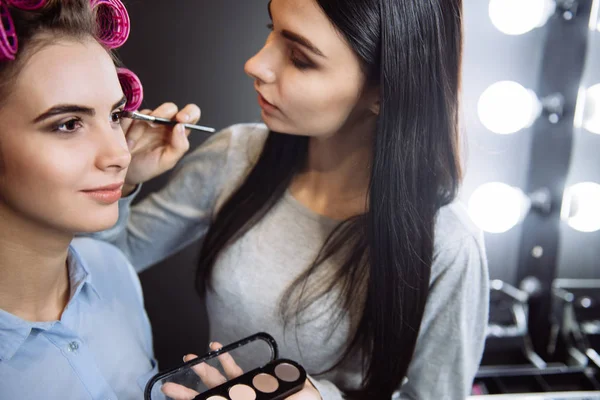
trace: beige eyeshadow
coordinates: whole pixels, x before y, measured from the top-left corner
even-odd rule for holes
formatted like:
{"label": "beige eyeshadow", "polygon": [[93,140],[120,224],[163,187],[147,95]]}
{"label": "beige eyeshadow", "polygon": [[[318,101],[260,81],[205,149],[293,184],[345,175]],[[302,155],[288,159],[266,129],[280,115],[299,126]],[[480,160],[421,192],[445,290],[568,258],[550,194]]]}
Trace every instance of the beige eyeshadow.
{"label": "beige eyeshadow", "polygon": [[227,400],[227,399],[221,396],[212,396],[207,399],[208,400]]}
{"label": "beige eyeshadow", "polygon": [[300,371],[294,366],[287,363],[283,363],[276,366],[274,371],[277,377],[283,381],[288,382],[293,382],[299,379],[300,375]]}
{"label": "beige eyeshadow", "polygon": [[257,375],[253,378],[252,382],[255,388],[259,391],[265,393],[271,393],[275,392],[278,388],[279,384],[276,378],[268,374],[262,373]]}
{"label": "beige eyeshadow", "polygon": [[241,384],[237,384],[230,388],[229,392],[229,396],[230,396],[232,400],[256,400],[256,392],[250,387],[246,385]]}

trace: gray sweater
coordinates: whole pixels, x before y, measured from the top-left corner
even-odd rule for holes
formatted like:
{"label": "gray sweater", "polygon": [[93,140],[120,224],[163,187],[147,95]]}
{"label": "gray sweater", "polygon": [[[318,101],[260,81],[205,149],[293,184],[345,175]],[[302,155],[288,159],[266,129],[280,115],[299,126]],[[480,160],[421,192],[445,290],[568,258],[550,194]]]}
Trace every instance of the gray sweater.
{"label": "gray sweater", "polygon": [[[325,374],[318,374],[331,366],[341,354],[349,334],[349,321],[343,321],[334,332],[330,332],[332,316],[329,306],[335,295],[327,296],[311,306],[310,315],[316,317],[297,327],[293,324],[284,328],[278,309],[283,290],[313,261],[324,240],[338,222],[312,212],[287,192],[261,222],[221,254],[215,265],[210,289],[206,299],[212,338],[226,344],[260,331],[267,331],[277,340],[282,357],[298,361],[305,367],[324,400],[342,399],[345,390],[358,388],[362,378],[360,354],[355,354],[349,361]],[[482,234],[473,226],[460,203],[454,203],[439,210],[436,225],[430,291],[414,356],[399,394],[399,398],[429,400],[464,399],[469,393],[483,351],[488,313],[488,274]],[[183,159],[165,188],[130,208],[131,196],[121,200],[119,221],[115,227],[96,235],[122,249],[138,272],[162,260],[192,242],[203,238],[216,212],[232,192],[240,185],[262,148],[268,131],[264,125],[239,124],[221,131]]]}

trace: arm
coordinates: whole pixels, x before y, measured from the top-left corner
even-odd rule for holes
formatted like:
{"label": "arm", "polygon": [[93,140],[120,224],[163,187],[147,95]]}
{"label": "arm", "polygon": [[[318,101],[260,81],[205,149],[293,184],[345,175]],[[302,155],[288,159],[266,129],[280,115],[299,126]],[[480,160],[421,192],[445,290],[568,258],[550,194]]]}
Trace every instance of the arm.
{"label": "arm", "polygon": [[227,172],[227,157],[232,135],[230,130],[224,130],[210,138],[193,152],[183,158],[164,188],[158,192],[150,194],[147,198],[134,206],[130,205],[137,192],[119,201],[119,220],[113,228],[91,235],[96,238],[112,243],[122,250],[138,272],[166,258],[191,243],[199,239],[206,233],[211,221],[216,200],[222,188]]}
{"label": "arm", "polygon": [[478,369],[484,347],[489,305],[489,279],[483,241],[471,236],[454,242],[437,252],[434,258],[434,267],[432,271],[441,271],[433,279],[414,355],[407,374],[408,379],[400,389],[400,399],[424,399],[455,400],[464,399],[470,394],[473,380]]}

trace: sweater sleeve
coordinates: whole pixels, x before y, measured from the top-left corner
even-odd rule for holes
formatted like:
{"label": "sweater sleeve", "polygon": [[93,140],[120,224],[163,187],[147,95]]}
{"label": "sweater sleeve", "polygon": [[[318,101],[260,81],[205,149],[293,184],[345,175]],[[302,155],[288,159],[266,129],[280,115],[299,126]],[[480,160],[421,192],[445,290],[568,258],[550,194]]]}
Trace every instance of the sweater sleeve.
{"label": "sweater sleeve", "polygon": [[227,162],[232,136],[232,127],[216,134],[208,139],[194,151],[183,158],[172,174],[166,186],[159,191],[151,194],[138,204],[131,206],[132,200],[139,191],[119,201],[119,216],[117,224],[108,230],[90,235],[111,243],[123,251],[138,273],[164,259],[204,236],[211,222],[216,201],[227,175]]}
{"label": "sweater sleeve", "polygon": [[407,374],[407,378],[400,389],[399,398],[415,400],[421,399],[457,400],[466,398],[472,390],[472,384],[480,363],[484,348],[489,306],[489,278],[483,240],[469,235],[462,240],[456,240],[436,253],[432,270],[440,272],[432,281],[428,298],[414,355]]}
{"label": "sweater sleeve", "polygon": [[[470,394],[474,377],[478,369],[484,348],[489,306],[489,281],[487,263],[482,237],[470,235],[446,241],[445,246],[434,253],[430,290],[414,354],[405,379],[400,389],[394,395],[393,399],[412,400],[434,399],[439,400],[463,400]],[[320,393],[323,400],[340,400],[346,398],[343,392],[332,382],[308,377]]]}

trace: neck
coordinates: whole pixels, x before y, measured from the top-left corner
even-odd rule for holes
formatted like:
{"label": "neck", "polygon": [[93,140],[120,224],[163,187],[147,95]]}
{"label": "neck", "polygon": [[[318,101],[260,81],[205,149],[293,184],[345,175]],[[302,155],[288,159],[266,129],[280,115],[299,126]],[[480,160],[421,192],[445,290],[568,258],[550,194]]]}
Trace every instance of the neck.
{"label": "neck", "polygon": [[338,219],[344,219],[364,212],[366,208],[370,178],[373,140],[373,133],[375,129],[375,120],[369,120],[360,125],[354,123],[352,128],[345,128],[334,135],[326,138],[310,137],[306,166],[295,178],[291,187],[293,195],[300,201],[316,212]]}
{"label": "neck", "polygon": [[67,262],[68,245],[72,239],[72,235],[59,232],[24,218],[6,207],[6,205],[0,202],[0,218],[3,222],[0,228],[0,293],[0,308],[23,319],[31,321],[48,321],[59,320],[69,299],[70,289]]}

